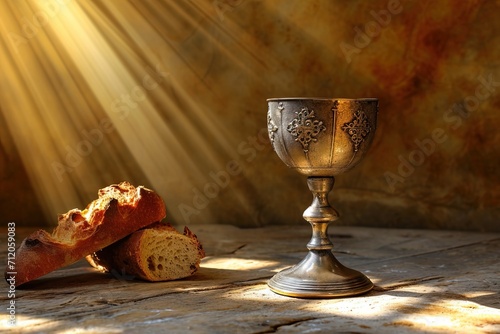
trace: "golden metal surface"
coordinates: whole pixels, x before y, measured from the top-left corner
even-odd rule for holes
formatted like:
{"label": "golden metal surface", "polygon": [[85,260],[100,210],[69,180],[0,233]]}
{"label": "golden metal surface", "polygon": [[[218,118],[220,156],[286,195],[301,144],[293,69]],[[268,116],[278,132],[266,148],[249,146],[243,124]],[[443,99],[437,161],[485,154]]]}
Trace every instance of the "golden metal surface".
{"label": "golden metal surface", "polygon": [[307,298],[326,298],[357,295],[369,291],[373,286],[372,282],[362,273],[344,266],[332,254],[333,245],[328,236],[328,225],[339,217],[338,212],[328,203],[328,195],[334,184],[334,176],[349,170],[360,162],[372,142],[376,128],[378,105],[378,99],[328,99],[306,98],[285,98],[283,99],[269,99],[267,120],[269,137],[274,150],[286,165],[308,176],[307,183],[313,195],[312,204],[304,211],[303,218],[312,225],[312,237],[307,246],[309,253],[300,263],[275,275],[268,284],[272,291],[287,296]]}

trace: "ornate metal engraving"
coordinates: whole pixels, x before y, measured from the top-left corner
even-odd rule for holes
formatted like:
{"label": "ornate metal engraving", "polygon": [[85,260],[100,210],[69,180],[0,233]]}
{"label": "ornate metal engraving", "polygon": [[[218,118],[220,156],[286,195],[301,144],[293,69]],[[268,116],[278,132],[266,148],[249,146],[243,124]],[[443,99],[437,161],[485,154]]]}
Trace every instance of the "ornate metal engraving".
{"label": "ornate metal engraving", "polygon": [[271,143],[274,149],[274,143],[275,133],[278,129],[278,127],[276,126],[272,120],[271,115],[271,111],[272,110],[268,109],[267,118],[267,124],[268,132]]}
{"label": "ornate metal engraving", "polygon": [[366,115],[362,109],[358,109],[358,110],[354,112],[354,117],[352,121],[344,124],[341,128],[343,130],[348,134],[351,140],[354,145],[354,150],[356,153],[359,149],[359,147],[371,131],[371,127]]}
{"label": "ornate metal engraving", "polygon": [[309,145],[311,141],[315,142],[317,141],[317,137],[321,131],[325,131],[326,128],[321,120],[315,120],[314,110],[310,110],[306,107],[302,108],[300,112],[296,112],[297,117],[290,122],[287,127],[287,131],[295,138],[295,141],[301,142],[304,152],[307,153],[309,149]]}

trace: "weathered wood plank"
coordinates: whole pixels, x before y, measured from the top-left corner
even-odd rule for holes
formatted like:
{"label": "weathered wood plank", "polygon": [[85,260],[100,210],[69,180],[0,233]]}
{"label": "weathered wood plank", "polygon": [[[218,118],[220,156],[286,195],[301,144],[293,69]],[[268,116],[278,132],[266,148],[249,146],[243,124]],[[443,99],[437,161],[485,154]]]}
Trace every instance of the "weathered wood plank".
{"label": "weathered wood plank", "polygon": [[[366,273],[376,284],[375,289],[367,294],[353,298],[307,300],[284,297],[273,293],[267,288],[266,281],[277,271],[300,260],[305,254],[310,231],[308,227],[241,229],[230,226],[192,226],[204,244],[208,255],[198,273],[191,278],[172,282],[150,283],[134,280],[125,274],[115,273],[118,278],[96,272],[83,261],[52,273],[16,291],[16,327],[10,327],[2,320],[0,328],[23,332],[48,333],[73,329],[83,332],[118,333],[162,332],[225,333],[301,333],[309,331],[335,331],[396,333],[429,331],[438,332],[458,331],[472,333],[500,331],[499,265],[500,235],[460,232],[380,229],[345,227],[332,227],[336,256],[344,263]],[[4,292],[0,297],[3,305],[9,301]],[[1,249],[0,253],[5,259],[5,250]]]}

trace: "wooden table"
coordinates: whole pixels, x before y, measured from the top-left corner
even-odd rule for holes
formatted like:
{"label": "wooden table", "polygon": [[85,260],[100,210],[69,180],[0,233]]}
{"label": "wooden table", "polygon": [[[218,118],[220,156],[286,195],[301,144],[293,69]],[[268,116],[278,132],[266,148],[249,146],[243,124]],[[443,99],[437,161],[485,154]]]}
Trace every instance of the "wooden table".
{"label": "wooden table", "polygon": [[[330,228],[335,254],[341,262],[365,273],[377,286],[365,295],[349,298],[308,300],[284,297],[270,291],[265,283],[275,272],[298,262],[306,253],[305,245],[310,238],[310,228],[305,226],[270,227],[251,229],[242,229],[225,225],[190,226],[203,243],[208,255],[203,261],[201,270],[191,278],[172,282],[152,283],[135,280],[125,274],[115,272],[115,276],[96,272],[83,261],[52,273],[15,292],[16,324],[11,327],[7,322],[6,307],[13,298],[8,298],[8,285],[3,282],[1,330],[28,333],[254,333],[323,333],[345,332],[368,333],[402,333],[421,332],[444,333],[500,333],[500,234],[486,234],[465,232],[334,227]],[[17,231],[18,245],[29,230]],[[1,249],[2,259],[6,258],[6,246]],[[2,236],[2,245],[6,245],[6,231]]]}

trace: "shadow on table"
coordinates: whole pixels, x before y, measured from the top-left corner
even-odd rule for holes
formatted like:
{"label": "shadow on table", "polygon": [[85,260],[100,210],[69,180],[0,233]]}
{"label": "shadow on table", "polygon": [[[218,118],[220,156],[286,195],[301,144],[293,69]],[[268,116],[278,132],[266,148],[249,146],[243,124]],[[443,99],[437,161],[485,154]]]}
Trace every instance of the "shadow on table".
{"label": "shadow on table", "polygon": [[72,291],[79,291],[80,294],[86,291],[92,292],[106,288],[111,288],[116,289],[133,287],[134,289],[151,290],[152,285],[164,288],[169,287],[176,289],[191,289],[213,287],[218,285],[225,286],[229,284],[236,284],[249,281],[253,282],[270,278],[275,273],[270,273],[268,269],[256,270],[246,270],[227,268],[217,268],[201,267],[194,275],[176,280],[157,282],[145,281],[127,273],[114,270],[110,273],[101,272],[96,269],[91,267],[84,261],[79,261],[71,266],[58,270],[17,287],[18,292],[52,291],[55,293],[69,293]]}

